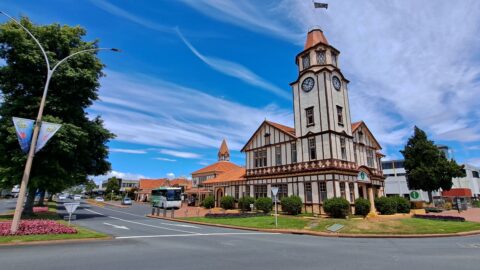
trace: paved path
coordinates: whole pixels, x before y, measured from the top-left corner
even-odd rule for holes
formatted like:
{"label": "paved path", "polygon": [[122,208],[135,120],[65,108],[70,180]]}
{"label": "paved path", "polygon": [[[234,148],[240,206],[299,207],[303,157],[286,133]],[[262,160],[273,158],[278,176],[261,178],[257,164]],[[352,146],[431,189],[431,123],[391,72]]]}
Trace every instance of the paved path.
{"label": "paved path", "polygon": [[299,235],[268,234],[203,226],[181,227],[186,224],[146,218],[142,216],[149,211],[149,206],[137,205],[124,209],[83,205],[77,214],[79,219],[75,222],[113,235],[116,239],[107,241],[57,245],[0,247],[0,270],[29,269],[41,270],[70,269],[100,269],[104,270],[133,269],[139,270],[148,269],[227,269],[231,270],[264,269],[370,269],[477,269],[480,264],[480,237],[476,236],[469,237],[426,239],[347,239],[327,238]]}
{"label": "paved path", "polygon": [[467,221],[480,222],[480,208],[470,208],[465,211],[460,211],[462,212],[458,213],[458,210],[454,210],[444,211],[440,213],[428,213],[429,215],[433,215],[452,216],[457,216],[464,217]]}

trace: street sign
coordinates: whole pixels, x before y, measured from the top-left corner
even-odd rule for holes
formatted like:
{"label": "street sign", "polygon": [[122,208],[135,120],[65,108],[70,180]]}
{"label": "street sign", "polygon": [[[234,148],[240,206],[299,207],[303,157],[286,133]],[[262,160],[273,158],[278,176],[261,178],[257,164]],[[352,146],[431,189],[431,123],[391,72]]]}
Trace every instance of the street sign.
{"label": "street sign", "polygon": [[412,190],[410,193],[410,201],[422,201],[421,197],[420,192],[416,191],[417,190]]}
{"label": "street sign", "polygon": [[272,186],[271,191],[274,197],[276,197],[277,194],[279,189],[278,187],[273,187]]}
{"label": "street sign", "polygon": [[278,221],[277,204],[277,195],[279,188],[277,187],[272,187],[271,190],[272,194],[274,198],[275,208],[275,226],[277,229],[278,225]]}
{"label": "street sign", "polygon": [[80,204],[81,203],[64,203],[64,206],[66,210],[69,215],[69,219],[67,220],[69,220],[68,225],[70,225],[70,220],[71,222],[72,215],[76,209],[77,209]]}

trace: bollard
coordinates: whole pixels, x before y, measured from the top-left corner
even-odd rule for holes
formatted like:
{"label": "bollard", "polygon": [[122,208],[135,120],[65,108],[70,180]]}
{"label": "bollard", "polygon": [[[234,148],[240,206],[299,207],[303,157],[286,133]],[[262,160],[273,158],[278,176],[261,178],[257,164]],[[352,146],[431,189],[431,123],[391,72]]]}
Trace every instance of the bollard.
{"label": "bollard", "polygon": [[160,208],[158,207],[156,207],[156,216],[160,216]]}
{"label": "bollard", "polygon": [[167,215],[167,210],[165,207],[163,210],[163,217],[166,217]]}
{"label": "bollard", "polygon": [[155,208],[153,205],[152,208],[151,215],[155,215]]}
{"label": "bollard", "polygon": [[174,218],[174,213],[175,211],[172,207],[171,212],[171,218]]}

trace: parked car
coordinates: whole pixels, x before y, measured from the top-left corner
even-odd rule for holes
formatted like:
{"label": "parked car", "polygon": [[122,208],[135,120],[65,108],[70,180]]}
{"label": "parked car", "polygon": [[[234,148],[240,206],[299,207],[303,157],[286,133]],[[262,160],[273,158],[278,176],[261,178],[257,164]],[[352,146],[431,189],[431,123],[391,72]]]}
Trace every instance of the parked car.
{"label": "parked car", "polygon": [[80,195],[74,195],[73,199],[76,200],[81,200],[82,198],[82,196]]}
{"label": "parked car", "polygon": [[132,201],[131,199],[126,197],[127,198],[123,198],[121,202],[122,205],[132,205]]}
{"label": "parked car", "polygon": [[68,197],[64,194],[60,194],[58,197],[59,200],[66,200],[67,198]]}
{"label": "parked car", "polygon": [[104,198],[102,197],[97,197],[96,196],[95,201],[100,202],[104,202]]}

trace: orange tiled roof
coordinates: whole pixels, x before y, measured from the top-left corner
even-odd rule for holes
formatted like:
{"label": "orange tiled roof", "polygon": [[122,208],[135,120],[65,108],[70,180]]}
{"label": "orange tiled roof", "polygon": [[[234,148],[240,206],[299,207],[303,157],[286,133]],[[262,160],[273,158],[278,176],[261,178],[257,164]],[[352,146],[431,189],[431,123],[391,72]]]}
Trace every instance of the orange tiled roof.
{"label": "orange tiled roof", "polygon": [[246,169],[242,167],[238,167],[223,173],[214,178],[204,181],[203,184],[210,184],[226,182],[239,181],[244,181],[245,179]]}
{"label": "orange tiled roof", "polygon": [[139,189],[141,190],[148,189],[152,189],[157,188],[163,186],[169,186],[169,180],[167,179],[164,178],[160,179],[140,179],[139,182]]}
{"label": "orange tiled roof", "polygon": [[192,186],[192,181],[189,180],[184,178],[177,178],[179,179],[175,179],[169,180],[169,185],[172,186],[185,186],[186,188],[187,189]]}
{"label": "orange tiled roof", "polygon": [[451,190],[447,191],[442,191],[442,196],[449,197],[472,197],[472,193],[471,189],[467,188],[452,188]]}
{"label": "orange tiled roof", "polygon": [[291,127],[286,126],[281,124],[269,121],[266,120],[265,122],[272,126],[276,128],[293,136],[295,136],[295,129]]}
{"label": "orange tiled roof", "polygon": [[356,130],[363,122],[364,121],[357,121],[359,122],[355,122],[351,124],[352,130],[352,132]]}
{"label": "orange tiled roof", "polygon": [[329,45],[327,40],[321,29],[317,28],[315,29],[313,29],[308,32],[307,37],[305,44],[304,50],[311,48],[320,43],[327,45]]}
{"label": "orange tiled roof", "polygon": [[213,172],[225,172],[236,168],[240,168],[240,166],[228,161],[220,161],[213,164],[209,165],[194,172],[192,172],[192,175],[195,174]]}

